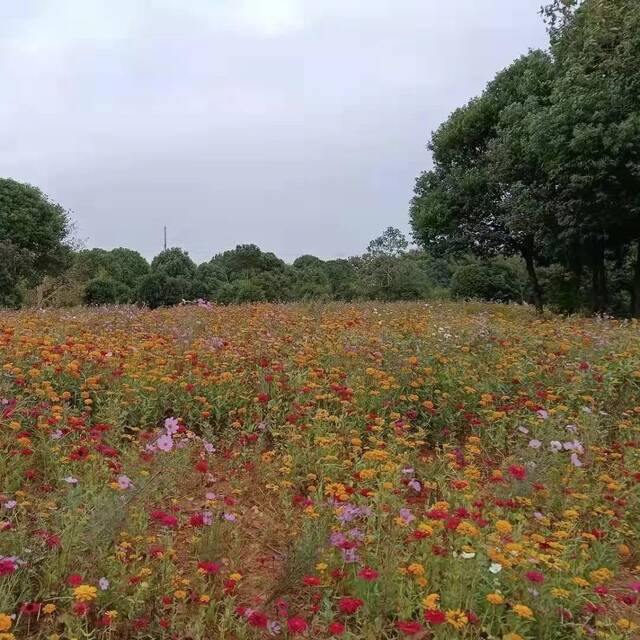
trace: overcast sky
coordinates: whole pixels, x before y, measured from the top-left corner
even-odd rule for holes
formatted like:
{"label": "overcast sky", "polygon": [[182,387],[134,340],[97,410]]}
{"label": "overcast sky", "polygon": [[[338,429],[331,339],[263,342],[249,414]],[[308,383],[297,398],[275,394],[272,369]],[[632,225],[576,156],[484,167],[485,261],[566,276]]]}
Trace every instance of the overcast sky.
{"label": "overcast sky", "polygon": [[0,176],[31,182],[73,212],[77,236],[88,247],[130,246],[149,258],[162,249],[162,226],[167,224],[169,244],[185,248],[199,262],[222,250],[250,241],[290,261],[302,253],[338,258],[363,252],[368,242],[390,224],[408,231],[408,206],[415,176],[430,165],[426,144],[431,132],[451,111],[479,92],[498,70],[529,49],[547,45],[544,27],[537,13],[541,0],[91,0],[0,0]]}

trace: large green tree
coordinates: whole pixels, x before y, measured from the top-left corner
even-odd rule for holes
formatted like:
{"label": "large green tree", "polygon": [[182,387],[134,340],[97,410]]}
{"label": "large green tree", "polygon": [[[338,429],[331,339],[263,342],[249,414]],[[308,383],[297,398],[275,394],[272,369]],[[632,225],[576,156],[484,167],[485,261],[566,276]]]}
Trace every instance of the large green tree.
{"label": "large green tree", "polygon": [[70,253],[68,242],[71,227],[68,214],[60,205],[53,202],[36,187],[9,179],[0,179],[0,242],[3,259],[2,272],[0,279],[0,300],[17,302],[20,298],[20,286],[23,282],[28,286],[35,286],[47,274],[55,275],[64,270],[69,263]]}
{"label": "large green tree", "polygon": [[589,269],[592,279],[592,307],[600,312],[607,307],[608,294],[606,260],[613,257],[620,264],[625,253],[635,253],[636,263],[631,289],[634,315],[640,315],[640,5],[637,0],[586,0],[582,3],[556,1],[545,9],[550,21],[556,77],[549,105],[537,114],[532,131],[536,151],[553,190],[560,241],[569,249],[574,262]]}
{"label": "large green tree", "polygon": [[542,254],[543,220],[547,217],[549,200],[546,179],[539,167],[531,144],[527,119],[546,105],[552,89],[553,65],[549,56],[541,51],[533,51],[517,60],[509,67],[498,74],[481,95],[453,113],[433,135],[429,147],[433,156],[433,169],[422,174],[417,180],[411,207],[411,220],[415,239],[426,248],[434,251],[470,250],[484,256],[520,254],[526,263],[537,308],[542,309],[542,294],[535,267]]}

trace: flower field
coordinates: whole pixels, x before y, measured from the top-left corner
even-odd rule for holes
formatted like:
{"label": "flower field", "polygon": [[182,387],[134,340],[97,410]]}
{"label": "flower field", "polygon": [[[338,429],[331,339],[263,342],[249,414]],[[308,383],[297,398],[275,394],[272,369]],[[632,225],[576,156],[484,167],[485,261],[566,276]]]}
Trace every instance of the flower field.
{"label": "flower field", "polygon": [[530,310],[496,305],[393,304],[208,307],[196,305],[150,311],[126,308],[0,313],[0,639],[215,638],[483,638],[487,639],[638,638],[640,625],[640,324],[619,321],[535,316]]}

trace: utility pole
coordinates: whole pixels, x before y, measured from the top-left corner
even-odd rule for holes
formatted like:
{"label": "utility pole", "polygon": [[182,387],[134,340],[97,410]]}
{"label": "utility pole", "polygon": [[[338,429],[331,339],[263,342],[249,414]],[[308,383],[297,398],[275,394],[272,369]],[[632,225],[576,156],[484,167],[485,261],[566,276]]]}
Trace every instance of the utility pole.
{"label": "utility pole", "polygon": [[164,229],[164,249],[166,252],[167,246],[167,228],[165,224]]}

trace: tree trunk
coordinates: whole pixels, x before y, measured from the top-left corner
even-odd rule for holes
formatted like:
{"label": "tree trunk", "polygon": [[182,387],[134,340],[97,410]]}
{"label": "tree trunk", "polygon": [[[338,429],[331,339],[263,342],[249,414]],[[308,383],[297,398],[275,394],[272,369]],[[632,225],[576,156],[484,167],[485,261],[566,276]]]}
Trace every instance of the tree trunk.
{"label": "tree trunk", "polygon": [[605,312],[607,303],[607,284],[604,248],[601,244],[598,244],[595,250],[595,255],[593,256],[592,269],[592,309],[594,313],[601,313]]}
{"label": "tree trunk", "polygon": [[640,318],[640,238],[636,243],[636,251],[637,251],[634,271],[632,285],[632,305],[631,312],[633,317]]}
{"label": "tree trunk", "polygon": [[526,265],[527,271],[533,292],[533,297],[535,306],[538,313],[542,313],[544,308],[543,299],[543,293],[538,279],[532,252],[528,251],[523,251],[523,255]]}

